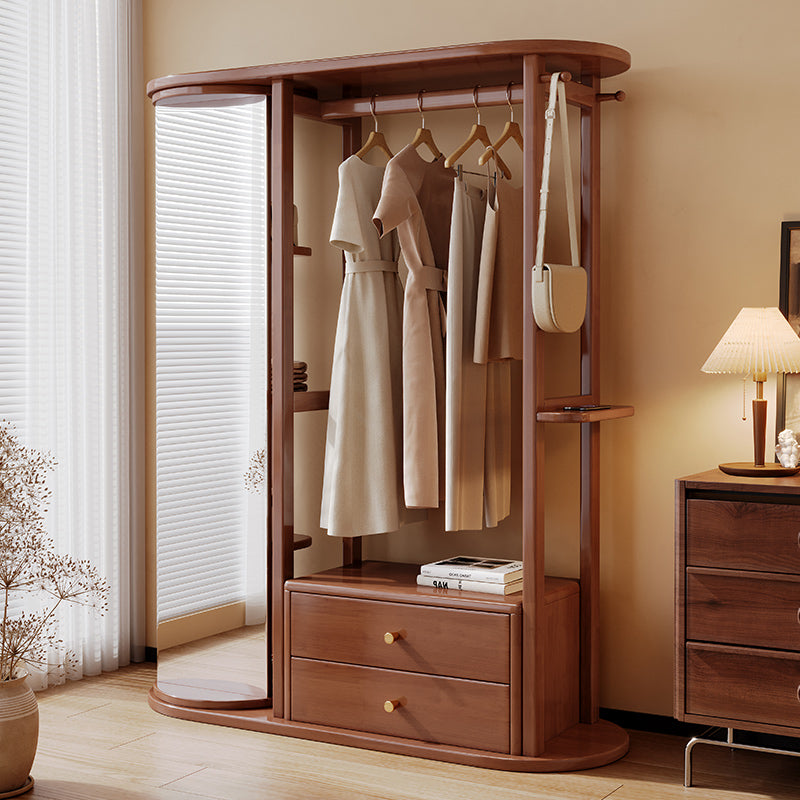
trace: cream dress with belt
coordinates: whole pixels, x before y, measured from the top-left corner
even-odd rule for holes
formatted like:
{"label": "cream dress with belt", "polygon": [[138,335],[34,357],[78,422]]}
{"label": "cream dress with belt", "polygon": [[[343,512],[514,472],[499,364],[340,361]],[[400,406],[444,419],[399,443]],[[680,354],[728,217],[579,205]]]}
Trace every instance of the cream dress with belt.
{"label": "cream dress with belt", "polygon": [[445,290],[453,190],[454,171],[444,167],[443,160],[426,162],[409,144],[387,163],[380,200],[374,214],[374,222],[384,237],[396,229],[404,262],[408,270],[405,289],[402,334],[403,388],[403,463],[405,503],[408,508],[437,508],[444,493],[444,310],[440,293]]}
{"label": "cream dress with belt", "polygon": [[345,251],[345,273],[338,318],[331,379],[320,524],[332,536],[357,536],[398,530],[403,520],[402,481],[402,409],[401,342],[403,291],[397,272],[398,244],[395,234],[379,237],[371,218],[381,195],[384,169],[351,156],[339,166],[339,189],[330,242]]}

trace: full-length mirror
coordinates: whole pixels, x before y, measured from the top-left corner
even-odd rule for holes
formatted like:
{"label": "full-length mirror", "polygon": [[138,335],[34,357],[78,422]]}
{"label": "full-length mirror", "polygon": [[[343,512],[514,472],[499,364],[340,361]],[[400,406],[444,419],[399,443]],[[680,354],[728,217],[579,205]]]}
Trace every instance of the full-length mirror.
{"label": "full-length mirror", "polygon": [[266,186],[267,168],[266,99],[262,94],[233,93],[160,101],[156,107],[156,393],[158,688],[169,697],[224,699],[228,690],[266,696],[266,494],[258,478],[247,480],[248,469],[266,447],[267,404],[266,255]]}

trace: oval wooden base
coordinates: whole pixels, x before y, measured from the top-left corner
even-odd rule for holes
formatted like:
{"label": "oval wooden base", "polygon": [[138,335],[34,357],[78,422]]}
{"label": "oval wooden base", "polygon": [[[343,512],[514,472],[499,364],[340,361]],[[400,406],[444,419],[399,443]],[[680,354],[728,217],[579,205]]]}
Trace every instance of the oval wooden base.
{"label": "oval wooden base", "polygon": [[600,721],[594,724],[578,724],[550,740],[540,756],[512,755],[450,746],[414,740],[275,719],[271,709],[234,710],[226,711],[202,708],[190,708],[163,700],[163,694],[152,687],[149,696],[149,704],[154,710],[171,717],[330,743],[485,768],[524,772],[562,772],[593,768],[613,762],[627,753],[629,742],[627,732],[610,722]]}
{"label": "oval wooden base", "polygon": [[0,799],[16,797],[28,792],[34,787],[34,781],[33,777],[29,775],[25,783],[19,788],[6,792],[0,793]]}
{"label": "oval wooden base", "polygon": [[168,705],[190,709],[214,709],[218,710],[255,709],[265,709],[271,704],[263,689],[242,683],[213,680],[172,678],[167,680],[159,680],[151,689],[151,696]]}
{"label": "oval wooden base", "polygon": [[718,465],[720,470],[727,474],[735,476],[758,477],[782,477],[794,475],[800,472],[800,467],[790,468],[784,467],[779,464],[770,463],[765,465],[757,466],[749,462],[732,462]]}

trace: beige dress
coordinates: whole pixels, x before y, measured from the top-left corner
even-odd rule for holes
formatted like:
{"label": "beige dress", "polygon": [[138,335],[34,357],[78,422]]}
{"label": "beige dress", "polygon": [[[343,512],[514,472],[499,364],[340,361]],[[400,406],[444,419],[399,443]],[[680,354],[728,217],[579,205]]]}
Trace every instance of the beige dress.
{"label": "beige dress", "polygon": [[484,457],[484,490],[485,526],[494,527],[511,513],[511,380],[510,359],[522,359],[523,292],[522,225],[522,190],[509,185],[507,181],[499,179],[496,191],[487,202],[479,273],[474,355],[475,364],[486,364],[487,372],[486,434]]}
{"label": "beige dress", "polygon": [[403,479],[405,503],[408,508],[436,508],[443,494],[444,424],[444,310],[440,294],[446,289],[446,276],[454,171],[444,167],[443,160],[427,163],[410,144],[390,160],[386,167],[380,200],[374,213],[374,222],[383,237],[396,230],[404,262],[408,270],[404,298],[402,331],[403,429]]}
{"label": "beige dress", "polygon": [[403,516],[401,473],[401,353],[402,287],[397,273],[398,243],[394,234],[380,239],[371,218],[379,199],[383,178],[383,168],[370,165],[353,155],[339,166],[339,190],[330,238],[331,243],[345,251],[345,272],[338,319],[331,378],[320,525],[333,536],[356,536],[394,531],[400,526]]}
{"label": "beige dress", "polygon": [[446,364],[445,531],[482,530],[484,521],[484,489],[487,400],[487,368],[485,364],[476,364],[473,359],[481,247],[486,211],[486,192],[458,177],[454,182],[454,188],[448,268]]}
{"label": "beige dress", "polygon": [[498,179],[495,196],[488,203],[484,239],[484,255],[481,262],[478,292],[478,305],[474,359],[477,364],[506,359],[522,360],[523,294],[523,222],[522,189],[510,185],[506,180]]}

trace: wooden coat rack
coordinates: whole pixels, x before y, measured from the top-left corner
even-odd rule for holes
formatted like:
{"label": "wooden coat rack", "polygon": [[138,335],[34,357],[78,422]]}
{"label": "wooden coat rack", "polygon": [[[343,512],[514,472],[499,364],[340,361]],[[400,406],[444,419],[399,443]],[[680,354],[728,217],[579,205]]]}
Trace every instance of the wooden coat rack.
{"label": "wooden coat rack", "polygon": [[[221,94],[262,93],[269,98],[271,244],[268,260],[271,294],[271,361],[274,384],[270,402],[271,462],[270,602],[268,696],[256,702],[218,703],[175,697],[155,685],[149,701],[156,710],[176,717],[493,768],[524,771],[558,771],[594,767],[612,761],[627,752],[627,733],[599,717],[599,422],[633,414],[630,405],[571,411],[563,408],[597,406],[601,401],[598,373],[599,346],[600,108],[603,101],[625,96],[600,92],[600,79],[626,71],[630,54],[614,46],[588,42],[527,39],[186,74],[151,81],[147,90],[154,103],[193,104]],[[580,334],[580,394],[549,399],[544,393],[544,353],[548,335],[536,330],[529,302],[525,303],[523,385],[522,522],[524,593],[501,598],[465,592],[443,595],[413,584],[414,566],[362,562],[360,538],[344,539],[342,566],[319,575],[294,578],[293,414],[327,406],[327,392],[293,395],[293,122],[296,115],[341,125],[344,158],[360,149],[362,116],[419,112],[420,89],[424,89],[425,111],[473,107],[475,85],[481,107],[522,103],[525,297],[530,297],[544,133],[545,82],[553,71],[570,72],[566,98],[581,114],[581,262],[590,276],[586,320]],[[545,577],[544,427],[549,424],[580,424],[580,581]],[[454,630],[454,640],[443,643],[425,631]],[[496,721],[487,720],[486,702],[495,704]],[[441,703],[455,691],[460,702]]]}

